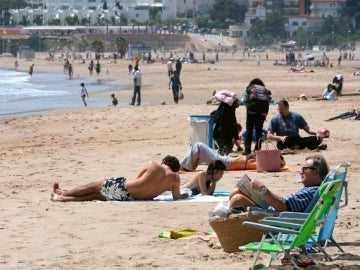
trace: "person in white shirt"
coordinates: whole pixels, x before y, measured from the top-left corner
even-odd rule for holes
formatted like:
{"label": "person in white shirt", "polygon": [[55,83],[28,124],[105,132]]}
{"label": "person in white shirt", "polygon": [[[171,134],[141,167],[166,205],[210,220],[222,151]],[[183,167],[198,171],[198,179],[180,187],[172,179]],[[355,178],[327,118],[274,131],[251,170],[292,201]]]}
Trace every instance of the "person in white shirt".
{"label": "person in white shirt", "polygon": [[81,88],[81,97],[84,105],[86,108],[87,104],[85,98],[85,97],[89,97],[87,90],[85,87],[85,84],[83,83],[80,84]]}
{"label": "person in white shirt", "polygon": [[131,105],[135,105],[135,103],[136,98],[137,96],[137,106],[140,106],[141,104],[141,92],[140,94],[141,87],[141,83],[142,75],[138,67],[138,65],[135,65],[134,68],[134,72],[132,77],[134,82],[134,89],[132,98],[131,103],[128,104]]}
{"label": "person in white shirt", "polygon": [[323,91],[322,95],[322,99],[325,100],[336,100],[337,98],[337,93],[335,88],[333,84],[328,84],[327,88]]}

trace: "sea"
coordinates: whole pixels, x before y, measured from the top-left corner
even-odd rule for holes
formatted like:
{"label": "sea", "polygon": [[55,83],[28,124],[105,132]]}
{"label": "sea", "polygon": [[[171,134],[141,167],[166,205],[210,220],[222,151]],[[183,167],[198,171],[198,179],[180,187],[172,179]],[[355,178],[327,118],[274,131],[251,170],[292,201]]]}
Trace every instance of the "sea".
{"label": "sea", "polygon": [[[27,71],[19,71],[7,69],[0,69],[0,118],[7,118],[21,116],[25,116],[43,112],[61,109],[74,109],[84,107],[80,95],[80,83],[84,82],[90,97],[87,101],[89,107],[103,107],[111,105],[111,98],[105,99],[91,97],[91,93],[110,91],[114,89],[119,90],[128,89],[129,86],[121,85],[115,85],[113,81],[105,79],[99,79],[95,77],[97,76],[84,78],[78,77],[71,79],[68,78],[67,74],[61,72],[57,73],[51,72],[34,72],[32,78]],[[119,102],[119,106],[125,106],[127,104]]]}

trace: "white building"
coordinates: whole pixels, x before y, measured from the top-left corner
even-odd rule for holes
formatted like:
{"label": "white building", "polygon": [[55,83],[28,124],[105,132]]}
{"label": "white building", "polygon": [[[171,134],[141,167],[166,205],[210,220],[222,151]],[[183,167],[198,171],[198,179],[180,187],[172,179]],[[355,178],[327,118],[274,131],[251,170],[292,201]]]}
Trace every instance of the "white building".
{"label": "white building", "polygon": [[325,18],[329,16],[333,17],[334,18],[339,18],[341,15],[343,9],[344,9],[346,2],[346,0],[312,0],[311,3],[310,9],[311,13],[310,15],[311,17],[320,18]]}

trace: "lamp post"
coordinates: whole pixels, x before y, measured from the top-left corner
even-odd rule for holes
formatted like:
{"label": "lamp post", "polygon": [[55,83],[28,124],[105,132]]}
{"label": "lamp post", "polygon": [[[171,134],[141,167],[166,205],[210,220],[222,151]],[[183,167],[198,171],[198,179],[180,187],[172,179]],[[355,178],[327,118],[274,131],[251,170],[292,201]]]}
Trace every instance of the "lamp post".
{"label": "lamp post", "polygon": [[350,47],[349,38],[349,36],[351,32],[349,29],[347,32],[347,43],[348,47]]}
{"label": "lamp post", "polygon": [[334,31],[332,31],[332,46],[334,50]]}
{"label": "lamp post", "polygon": [[165,56],[165,47],[164,40],[164,36],[162,36],[161,39],[161,45],[163,52],[164,58]]}

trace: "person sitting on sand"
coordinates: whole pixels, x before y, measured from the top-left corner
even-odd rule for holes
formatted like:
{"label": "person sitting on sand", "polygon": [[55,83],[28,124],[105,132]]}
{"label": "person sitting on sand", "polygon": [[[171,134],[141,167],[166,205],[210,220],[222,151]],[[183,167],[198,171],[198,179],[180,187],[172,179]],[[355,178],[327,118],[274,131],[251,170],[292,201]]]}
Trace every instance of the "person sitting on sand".
{"label": "person sitting on sand", "polygon": [[122,177],[103,179],[80,186],[70,190],[65,190],[61,189],[58,183],[54,183],[51,195],[51,200],[55,202],[84,201],[98,200],[107,201],[120,201],[143,200],[151,200],[166,191],[171,190],[174,200],[185,199],[190,195],[186,193],[180,195],[180,178],[177,173],[180,168],[179,162],[177,158],[169,155],[162,160],[161,165],[151,161],[145,165],[136,178],[128,181],[126,178]]}
{"label": "person sitting on sand", "polygon": [[[301,181],[304,187],[298,190],[298,191],[287,196],[278,195],[270,191],[268,187],[265,184],[258,180],[251,180],[250,184],[250,188],[261,193],[263,198],[270,205],[268,209],[270,211],[281,211],[304,212],[316,193],[323,180],[330,170],[325,159],[322,155],[313,155],[306,158],[300,171]],[[249,207],[257,206],[254,201],[241,192],[237,187],[231,193],[229,198],[230,202],[230,209],[237,207],[241,207],[243,211]]]}
{"label": "person sitting on sand", "polygon": [[327,88],[323,91],[322,95],[322,99],[325,100],[336,100],[337,98],[337,93],[334,85],[332,84],[328,84]]}
{"label": "person sitting on sand", "polygon": [[114,93],[113,92],[110,96],[112,100],[112,104],[113,106],[117,106],[118,105],[118,101],[117,98],[116,98]]}
{"label": "person sitting on sand", "polygon": [[[182,160],[180,161],[181,169],[185,171],[195,171],[199,163],[210,164],[211,161],[218,160],[222,161],[226,168],[226,170],[256,170],[256,160],[254,154],[245,156],[243,155],[236,157],[232,157],[227,155],[223,156],[218,153],[213,149],[206,144],[201,142],[196,142],[190,149]],[[282,167],[286,164],[283,158],[281,156],[280,164]]]}
{"label": "person sitting on sand", "polygon": [[[270,140],[277,141],[277,148],[281,150],[286,148],[301,149],[308,148],[311,150],[317,149],[321,150],[325,150],[328,146],[325,144],[321,144],[324,137],[317,132],[311,131],[309,126],[304,118],[300,114],[293,112],[289,110],[289,104],[287,100],[283,99],[278,102],[278,109],[279,113],[272,118],[270,122],[268,130],[267,139]],[[299,133],[299,129],[302,129],[306,132],[312,136],[305,137],[301,137]]]}
{"label": "person sitting on sand", "polygon": [[196,195],[200,194],[205,195],[212,195],[214,192],[216,187],[216,183],[222,178],[223,174],[226,169],[225,165],[219,160],[215,160],[210,162],[206,171],[197,172],[189,182],[182,185],[180,189],[188,188],[192,190],[192,195]]}

